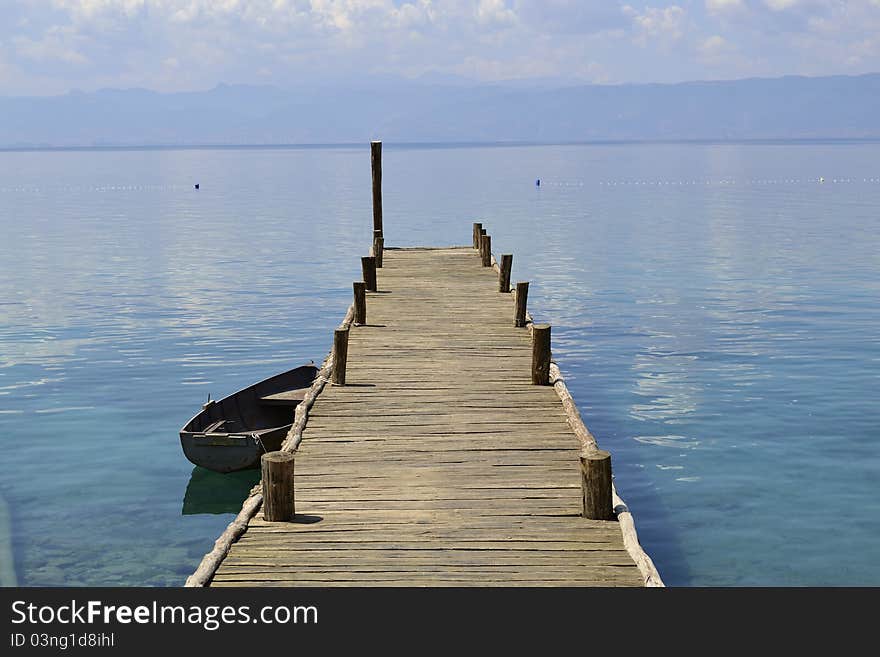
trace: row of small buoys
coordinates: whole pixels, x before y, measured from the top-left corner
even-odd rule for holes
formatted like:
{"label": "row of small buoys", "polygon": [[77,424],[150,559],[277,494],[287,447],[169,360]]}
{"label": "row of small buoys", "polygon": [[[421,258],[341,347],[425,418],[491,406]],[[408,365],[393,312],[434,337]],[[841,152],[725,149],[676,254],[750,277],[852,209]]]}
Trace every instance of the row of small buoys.
{"label": "row of small buoys", "polygon": [[[756,186],[775,185],[792,185],[833,183],[837,184],[880,183],[880,178],[830,178],[820,177],[815,179],[757,179],[743,180],[729,179],[707,180],[660,181],[644,180],[598,181],[599,186],[613,187],[618,186],[637,186],[654,187],[673,186],[752,185]],[[547,183],[548,185],[569,186],[583,186],[583,183],[571,183]]]}
{"label": "row of small buoys", "polygon": [[[124,185],[90,186],[65,185],[56,187],[50,186],[29,186],[0,187],[0,193],[31,193],[62,192],[115,192],[138,191],[169,191],[180,190],[189,188],[188,186],[178,185]],[[196,183],[193,189],[200,190],[200,184]]]}

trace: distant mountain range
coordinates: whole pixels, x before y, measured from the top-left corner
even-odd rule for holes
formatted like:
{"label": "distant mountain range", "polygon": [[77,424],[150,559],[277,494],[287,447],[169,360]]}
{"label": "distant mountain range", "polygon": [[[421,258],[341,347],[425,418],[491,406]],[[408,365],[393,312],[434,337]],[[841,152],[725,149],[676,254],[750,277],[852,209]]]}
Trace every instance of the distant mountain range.
{"label": "distant mountain range", "polygon": [[205,92],[160,93],[142,89],[111,89],[49,97],[0,97],[0,148],[94,146],[360,143],[374,138],[389,142],[558,142],[640,140],[880,139],[880,73],[857,76],[795,77],[659,84],[587,85],[544,80],[483,84],[456,77],[426,76],[419,79],[368,78],[356,83],[281,89],[275,87],[221,84]]}

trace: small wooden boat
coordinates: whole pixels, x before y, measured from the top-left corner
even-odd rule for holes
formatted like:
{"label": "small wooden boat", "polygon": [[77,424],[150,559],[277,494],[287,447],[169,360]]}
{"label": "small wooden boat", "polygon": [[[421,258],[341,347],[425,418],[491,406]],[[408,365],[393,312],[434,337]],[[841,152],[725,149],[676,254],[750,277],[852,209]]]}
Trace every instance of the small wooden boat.
{"label": "small wooden boat", "polygon": [[277,451],[293,424],[295,407],[303,400],[318,372],[318,366],[308,364],[279,374],[252,385],[217,401],[209,400],[202,408],[180,431],[180,439],[184,454],[192,463],[217,472],[225,473],[259,466],[261,455],[266,452]]}

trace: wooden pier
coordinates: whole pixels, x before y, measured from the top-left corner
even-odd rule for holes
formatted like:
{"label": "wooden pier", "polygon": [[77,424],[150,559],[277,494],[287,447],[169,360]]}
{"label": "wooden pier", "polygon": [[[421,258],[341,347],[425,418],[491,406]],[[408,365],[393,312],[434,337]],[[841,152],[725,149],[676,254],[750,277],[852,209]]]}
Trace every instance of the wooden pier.
{"label": "wooden pier", "polygon": [[[365,282],[354,284],[354,301],[309,396],[297,411],[297,420],[282,450],[294,455],[292,496],[284,484],[283,502],[295,505],[295,517],[272,522],[259,512],[264,496],[277,494],[267,486],[257,488],[186,585],[195,586],[663,586],[653,564],[638,544],[631,516],[611,484],[610,456],[598,449],[571,400],[556,364],[550,362],[548,326],[544,356],[537,330],[525,313],[525,293],[509,293],[510,255],[496,262],[476,224],[472,246],[394,249],[374,240],[372,263],[364,262]],[[380,217],[376,238],[382,240]]]}

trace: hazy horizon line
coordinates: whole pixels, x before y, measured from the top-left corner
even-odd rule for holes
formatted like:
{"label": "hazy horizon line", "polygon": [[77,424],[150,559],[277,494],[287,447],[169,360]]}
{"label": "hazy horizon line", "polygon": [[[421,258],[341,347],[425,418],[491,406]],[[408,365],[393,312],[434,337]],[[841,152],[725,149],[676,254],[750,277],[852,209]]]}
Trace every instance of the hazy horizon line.
{"label": "hazy horizon line", "polygon": [[206,93],[224,87],[245,87],[271,89],[288,92],[296,90],[297,86],[315,89],[322,89],[347,86],[354,88],[378,81],[385,82],[414,83],[435,86],[512,86],[532,84],[542,86],[549,90],[557,88],[582,87],[669,87],[704,84],[717,84],[756,81],[768,81],[788,79],[805,79],[809,80],[870,77],[880,75],[879,70],[855,74],[844,73],[820,75],[794,74],[781,74],[769,76],[753,76],[730,78],[706,78],[683,80],[675,82],[601,82],[553,76],[536,76],[524,78],[507,78],[491,80],[480,80],[463,76],[441,75],[444,79],[431,79],[431,72],[413,77],[388,74],[378,74],[355,79],[343,77],[321,81],[307,80],[287,86],[246,82],[218,82],[208,87],[169,91],[140,86],[104,86],[91,89],[71,88],[67,92],[42,95],[12,94],[0,94],[0,98],[11,99],[56,98],[73,95],[90,94],[108,91],[119,91],[123,92],[142,91],[159,95],[192,94]]}
{"label": "hazy horizon line", "polygon": [[[460,141],[438,142],[400,142],[377,140],[382,142],[384,147],[394,150],[477,148],[504,148],[560,146],[615,146],[638,145],[812,145],[817,144],[836,145],[880,143],[880,137],[819,137],[789,138],[778,138],[690,139],[624,139],[561,141]],[[361,149],[371,141],[358,142],[253,144],[245,143],[213,144],[152,144],[53,146],[0,146],[0,153],[53,152],[94,152],[204,150],[334,150]]]}

